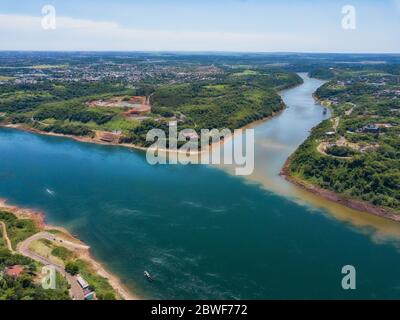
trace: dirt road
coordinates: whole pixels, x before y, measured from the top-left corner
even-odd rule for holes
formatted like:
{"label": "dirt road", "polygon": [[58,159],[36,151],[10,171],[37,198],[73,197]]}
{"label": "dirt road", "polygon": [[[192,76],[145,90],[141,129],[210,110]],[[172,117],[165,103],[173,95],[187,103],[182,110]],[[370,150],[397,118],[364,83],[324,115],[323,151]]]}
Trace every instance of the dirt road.
{"label": "dirt road", "polygon": [[6,243],[8,250],[9,250],[13,253],[15,252],[12,247],[12,245],[7,233],[7,229],[5,223],[2,221],[0,221],[0,225],[2,226],[2,231],[3,237]]}

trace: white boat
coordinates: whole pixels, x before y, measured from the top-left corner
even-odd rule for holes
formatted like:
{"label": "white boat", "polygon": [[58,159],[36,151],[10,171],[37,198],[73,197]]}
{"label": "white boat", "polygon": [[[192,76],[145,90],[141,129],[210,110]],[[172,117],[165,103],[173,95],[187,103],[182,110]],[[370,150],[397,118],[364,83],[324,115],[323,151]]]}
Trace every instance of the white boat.
{"label": "white boat", "polygon": [[46,191],[49,195],[54,196],[55,194],[55,192],[49,189],[46,189]]}
{"label": "white boat", "polygon": [[153,279],[148,271],[144,271],[144,276],[150,281],[154,281],[154,279]]}

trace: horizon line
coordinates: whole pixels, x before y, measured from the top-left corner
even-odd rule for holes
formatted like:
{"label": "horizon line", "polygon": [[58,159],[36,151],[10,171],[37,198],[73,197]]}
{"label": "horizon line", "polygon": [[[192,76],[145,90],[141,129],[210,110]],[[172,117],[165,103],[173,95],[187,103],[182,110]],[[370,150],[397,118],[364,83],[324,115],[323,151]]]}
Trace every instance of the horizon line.
{"label": "horizon line", "polygon": [[222,54],[220,53],[241,54],[322,54],[320,55],[327,54],[352,55],[399,55],[400,57],[400,52],[337,52],[331,51],[327,52],[321,51],[235,51],[213,50],[111,50],[113,49],[107,50],[43,50],[37,49],[31,50],[25,49],[21,50],[17,49],[0,49],[0,53],[5,52],[25,52],[42,53],[46,52],[73,53],[83,53],[81,52],[90,53],[215,53]]}

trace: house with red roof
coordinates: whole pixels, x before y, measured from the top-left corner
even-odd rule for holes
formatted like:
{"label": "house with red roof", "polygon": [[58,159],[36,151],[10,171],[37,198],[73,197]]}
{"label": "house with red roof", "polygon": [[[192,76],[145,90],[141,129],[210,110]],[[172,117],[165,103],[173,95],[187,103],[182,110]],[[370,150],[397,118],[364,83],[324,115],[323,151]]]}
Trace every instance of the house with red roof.
{"label": "house with red roof", "polygon": [[24,266],[19,265],[16,265],[12,266],[5,268],[4,273],[9,276],[14,278],[18,278],[24,271]]}

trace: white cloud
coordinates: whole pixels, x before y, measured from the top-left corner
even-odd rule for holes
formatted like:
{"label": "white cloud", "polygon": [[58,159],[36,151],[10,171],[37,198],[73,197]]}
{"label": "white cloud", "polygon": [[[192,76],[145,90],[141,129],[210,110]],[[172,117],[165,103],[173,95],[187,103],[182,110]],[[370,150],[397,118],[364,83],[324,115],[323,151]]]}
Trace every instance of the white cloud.
{"label": "white cloud", "polygon": [[[285,33],[274,30],[270,32],[260,33],[204,31],[172,30],[157,30],[128,28],[114,22],[77,19],[69,17],[57,16],[57,30],[44,30],[41,26],[41,17],[0,14],[0,50],[39,50],[82,51],[86,50],[135,51],[229,51],[271,52],[284,51],[299,52],[303,51],[312,52],[399,52],[400,44],[395,33],[386,32],[379,35],[379,43],[371,42],[369,33],[358,29],[354,32],[345,32],[340,28],[329,29],[322,32],[308,32],[297,30],[291,30]],[[400,0],[395,0],[400,5]]]}
{"label": "white cloud", "polygon": [[0,50],[195,50],[270,51],[295,51],[315,44],[315,39],[293,35],[274,33],[265,34],[253,33],[208,32],[192,31],[146,30],[126,28],[114,22],[86,20],[57,16],[57,30],[45,30],[41,28],[41,17],[10,15],[0,15]]}

